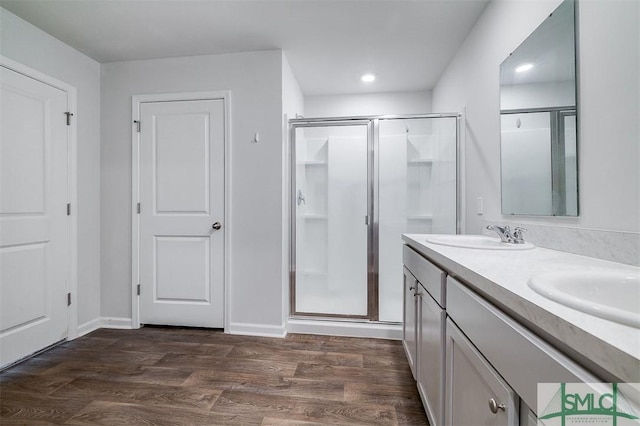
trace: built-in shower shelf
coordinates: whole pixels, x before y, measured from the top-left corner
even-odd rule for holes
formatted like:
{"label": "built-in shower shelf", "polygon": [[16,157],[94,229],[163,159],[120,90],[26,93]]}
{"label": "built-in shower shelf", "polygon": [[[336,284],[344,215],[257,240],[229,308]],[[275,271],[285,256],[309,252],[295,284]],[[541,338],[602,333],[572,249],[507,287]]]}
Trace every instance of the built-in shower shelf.
{"label": "built-in shower shelf", "polygon": [[311,161],[307,161],[303,162],[304,165],[308,167],[315,166],[325,166],[328,164],[327,161],[319,160],[309,160]]}
{"label": "built-in shower shelf", "polygon": [[422,158],[420,159],[416,159],[408,160],[407,163],[409,165],[415,166],[420,165],[428,165],[432,164],[434,160],[431,158]]}
{"label": "built-in shower shelf", "polygon": [[421,221],[430,221],[434,218],[433,217],[432,215],[410,215],[406,217],[408,220]]}
{"label": "built-in shower shelf", "polygon": [[303,269],[301,270],[296,270],[296,274],[299,275],[316,276],[320,277],[325,276],[327,275],[327,271],[317,270],[309,270]]}
{"label": "built-in shower shelf", "polygon": [[327,219],[327,215],[313,214],[305,214],[304,217],[305,219],[310,220],[325,220]]}

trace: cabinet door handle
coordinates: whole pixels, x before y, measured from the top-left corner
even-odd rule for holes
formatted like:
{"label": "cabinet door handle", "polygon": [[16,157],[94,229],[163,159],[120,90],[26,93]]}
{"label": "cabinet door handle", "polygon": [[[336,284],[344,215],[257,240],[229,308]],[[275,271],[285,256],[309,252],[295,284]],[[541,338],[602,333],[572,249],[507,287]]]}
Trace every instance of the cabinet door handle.
{"label": "cabinet door handle", "polygon": [[498,411],[505,411],[505,405],[501,403],[502,404],[498,404],[494,398],[490,398],[488,402],[490,411],[494,414],[498,413]]}
{"label": "cabinet door handle", "polygon": [[413,286],[411,287],[409,287],[409,289],[410,291],[415,289],[414,288]]}

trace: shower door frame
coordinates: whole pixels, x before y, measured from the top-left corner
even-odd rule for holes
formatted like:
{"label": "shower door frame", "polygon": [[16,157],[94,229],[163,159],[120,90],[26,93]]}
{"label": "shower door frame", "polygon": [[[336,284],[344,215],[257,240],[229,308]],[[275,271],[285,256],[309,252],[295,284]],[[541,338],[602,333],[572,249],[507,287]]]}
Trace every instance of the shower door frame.
{"label": "shower door frame", "polygon": [[[370,322],[379,322],[379,234],[378,230],[379,222],[379,205],[378,201],[379,177],[379,124],[381,120],[414,119],[456,118],[456,234],[461,232],[461,162],[460,113],[438,113],[436,114],[420,114],[398,115],[298,118],[289,120],[290,182],[290,196],[289,200],[290,208],[289,269],[290,317],[299,319],[308,318],[316,319],[325,318],[335,320]],[[352,315],[296,311],[296,201],[296,128],[311,128],[345,126],[358,126],[367,125],[367,289],[367,315]]]}
{"label": "shower door frame", "polygon": [[[375,238],[374,223],[372,219],[375,215],[373,203],[377,194],[373,185],[375,168],[373,163],[374,141],[372,119],[353,117],[346,119],[295,119],[289,120],[290,125],[291,197],[289,201],[291,206],[290,219],[290,315],[298,317],[325,317],[334,319],[341,318],[356,320],[367,320],[378,315],[377,296],[377,271],[377,249],[377,238]],[[328,313],[302,312],[296,311],[296,249],[297,245],[296,236],[296,205],[294,201],[296,196],[296,142],[295,131],[300,128],[337,127],[338,126],[350,127],[357,126],[366,126],[367,134],[367,216],[368,220],[367,227],[367,315],[334,314]],[[371,301],[375,299],[375,306]]]}

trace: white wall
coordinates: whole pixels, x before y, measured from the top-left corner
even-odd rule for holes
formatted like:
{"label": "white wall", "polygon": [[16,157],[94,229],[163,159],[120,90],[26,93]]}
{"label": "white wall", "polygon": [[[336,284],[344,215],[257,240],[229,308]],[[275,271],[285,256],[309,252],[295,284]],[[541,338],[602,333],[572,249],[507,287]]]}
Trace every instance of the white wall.
{"label": "white wall", "polygon": [[419,114],[431,112],[431,91],[417,91],[415,92],[396,92],[346,95],[306,96],[304,100],[305,105],[306,118],[319,117],[329,117],[375,115]]}
{"label": "white wall", "polygon": [[78,203],[76,207],[78,223],[78,320],[79,327],[100,316],[100,147],[100,64],[4,9],[0,8],[0,54],[71,85],[77,87],[77,109],[75,118],[77,122],[77,161]]}
{"label": "white wall", "polygon": [[[519,220],[555,227],[566,226],[584,229],[631,232],[636,233],[640,230],[639,121],[639,31],[640,4],[636,1],[580,1],[579,5],[579,147],[580,218],[503,218],[500,209],[500,139],[499,102],[499,64],[560,4],[558,0],[521,2],[501,0],[490,3],[433,90],[433,110],[456,110],[466,105],[466,206],[474,206],[467,211],[467,233],[480,233],[483,220],[505,222]],[[484,197],[485,217],[475,214],[476,197]]]}
{"label": "white wall", "polygon": [[[105,317],[131,318],[131,304],[131,96],[140,94],[224,90],[231,90],[231,218],[227,218],[227,235],[231,238],[230,305],[230,329],[235,332],[282,333],[283,214],[282,89],[282,52],[274,50],[258,52],[107,63],[102,66],[102,262],[102,310]],[[252,143],[255,131],[260,133],[260,143]]]}

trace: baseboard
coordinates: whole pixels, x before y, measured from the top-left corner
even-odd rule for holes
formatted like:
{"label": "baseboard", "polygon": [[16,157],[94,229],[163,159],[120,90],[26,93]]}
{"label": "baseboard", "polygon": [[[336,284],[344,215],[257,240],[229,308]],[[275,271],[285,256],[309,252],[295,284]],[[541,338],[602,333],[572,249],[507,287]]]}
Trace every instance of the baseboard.
{"label": "baseboard", "polygon": [[132,329],[132,319],[130,318],[106,317],[102,317],[102,323],[101,328],[123,329]]}
{"label": "baseboard", "polygon": [[246,323],[231,323],[225,331],[231,334],[253,336],[274,337],[281,338],[285,337],[287,333],[285,328],[283,326],[269,325]]}
{"label": "baseboard", "polygon": [[88,334],[96,330],[101,328],[124,329],[132,329],[132,319],[130,318],[102,317],[98,317],[79,326],[77,332],[77,338]]}
{"label": "baseboard", "polygon": [[375,323],[355,322],[325,320],[293,319],[288,319],[287,326],[287,333],[293,333],[327,335],[350,337],[377,338],[381,339],[402,340],[402,324]]}
{"label": "baseboard", "polygon": [[102,327],[102,319],[103,318],[99,317],[78,326],[77,335],[77,337],[80,337],[90,333]]}
{"label": "baseboard", "polygon": [[[246,323],[231,323],[226,331],[231,334],[283,338],[288,333],[313,334],[352,337],[373,338],[397,340],[402,340],[402,324],[352,322],[344,321],[297,319],[288,319],[286,327],[281,326]],[[78,337],[86,335],[100,328],[123,329],[132,329],[132,318],[100,317],[78,326]]]}

